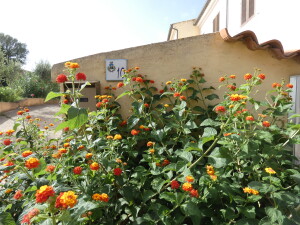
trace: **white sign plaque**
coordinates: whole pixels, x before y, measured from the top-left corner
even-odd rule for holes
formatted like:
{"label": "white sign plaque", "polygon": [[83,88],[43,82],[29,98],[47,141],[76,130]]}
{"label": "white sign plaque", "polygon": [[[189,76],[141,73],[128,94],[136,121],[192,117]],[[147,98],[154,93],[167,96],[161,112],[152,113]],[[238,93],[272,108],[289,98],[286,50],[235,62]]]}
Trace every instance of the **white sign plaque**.
{"label": "white sign plaque", "polygon": [[127,59],[106,59],[106,80],[109,81],[117,81],[125,79],[122,77],[124,74],[125,73],[124,70],[127,70]]}

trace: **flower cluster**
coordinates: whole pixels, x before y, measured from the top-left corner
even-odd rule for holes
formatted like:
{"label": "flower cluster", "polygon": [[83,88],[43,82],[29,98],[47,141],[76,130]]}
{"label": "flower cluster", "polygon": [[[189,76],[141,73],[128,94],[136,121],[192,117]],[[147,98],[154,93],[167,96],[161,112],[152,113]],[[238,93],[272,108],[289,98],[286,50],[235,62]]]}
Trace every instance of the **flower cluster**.
{"label": "flower cluster", "polygon": [[61,192],[59,196],[57,198],[55,203],[55,207],[61,209],[73,208],[77,202],[77,195],[72,191],[68,191],[66,192]]}
{"label": "flower cluster", "polygon": [[215,181],[216,179],[217,181],[217,175],[215,175],[215,171],[213,166],[209,165],[206,166],[206,171],[208,175],[209,175],[211,179]]}
{"label": "flower cluster", "polygon": [[21,223],[24,223],[31,224],[31,219],[36,216],[40,213],[40,210],[35,208],[33,208],[33,209],[23,216]]}
{"label": "flower cluster", "polygon": [[18,200],[23,197],[23,195],[22,190],[18,190],[18,192],[17,190],[13,198],[16,200]]}
{"label": "flower cluster", "polygon": [[40,189],[37,190],[35,195],[36,199],[37,204],[38,203],[42,203],[46,202],[49,198],[49,197],[54,196],[55,192],[52,186],[44,185],[45,186],[41,186]]}
{"label": "flower cluster", "polygon": [[260,192],[256,190],[248,187],[244,187],[246,188],[243,188],[244,193],[253,194],[254,195],[258,195],[259,193]]}
{"label": "flower cluster", "polygon": [[109,197],[106,193],[98,194],[100,193],[96,193],[92,195],[92,199],[96,201],[108,202],[109,201]]}
{"label": "flower cluster", "polygon": [[26,160],[25,165],[28,169],[32,169],[37,168],[40,164],[39,160],[36,158],[28,158],[30,159]]}
{"label": "flower cluster", "polygon": [[270,167],[266,168],[265,167],[265,171],[270,174],[276,174],[276,171],[275,171]]}

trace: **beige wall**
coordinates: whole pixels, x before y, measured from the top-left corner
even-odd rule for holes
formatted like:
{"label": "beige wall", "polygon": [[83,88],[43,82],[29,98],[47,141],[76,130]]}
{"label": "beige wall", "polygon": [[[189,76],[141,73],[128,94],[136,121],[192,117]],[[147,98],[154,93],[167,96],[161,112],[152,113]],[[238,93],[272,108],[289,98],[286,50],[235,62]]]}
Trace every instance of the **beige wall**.
{"label": "beige wall", "polygon": [[[171,34],[170,35],[169,40],[174,40],[193,36],[200,35],[200,31],[198,26],[194,26],[194,20],[195,22],[194,18],[193,20],[184,21],[172,24],[170,29],[171,29]],[[177,31],[175,30],[178,30],[178,34],[177,35]],[[175,28],[175,29],[173,29],[171,28]]]}
{"label": "beige wall", "polygon": [[[139,65],[141,74],[147,74],[149,79],[156,80],[156,87],[160,90],[160,84],[165,82],[174,78],[187,78],[191,73],[193,67],[202,67],[205,77],[208,82],[206,85],[211,85],[217,88],[219,85],[218,78],[223,75],[235,74],[237,83],[243,82],[243,75],[246,73],[253,73],[255,68],[260,68],[266,75],[266,79],[261,86],[262,90],[270,90],[272,82],[281,82],[282,78],[288,81],[290,75],[300,74],[300,63],[292,59],[285,59],[279,60],[273,57],[270,50],[262,50],[250,51],[241,41],[235,42],[226,42],[220,37],[219,33],[211,33],[213,34],[202,35],[171,41],[153,44],[115,51],[102,53],[71,60],[80,64],[79,72],[84,72],[87,76],[87,80],[100,81],[101,89],[101,94],[105,93],[104,87],[109,85],[116,86],[117,82],[107,82],[105,79],[105,59],[128,59],[128,69]],[[64,66],[64,62],[53,65],[52,72],[53,81],[57,75],[63,72]],[[123,107],[122,112],[123,115],[128,115],[129,111],[128,104],[128,99],[125,97],[119,101]],[[123,90],[122,88],[116,91],[116,94],[120,94]],[[222,96],[221,92],[217,91],[220,96]],[[259,94],[261,97],[265,94]]]}
{"label": "beige wall", "polygon": [[[29,107],[29,106],[45,104],[44,100],[46,99],[42,98],[26,98],[28,99],[24,99],[17,102],[0,102],[0,113],[8,111],[15,109],[17,109],[21,107]],[[58,100],[54,100],[54,99],[47,102],[45,103],[50,104],[58,104],[59,102]]]}

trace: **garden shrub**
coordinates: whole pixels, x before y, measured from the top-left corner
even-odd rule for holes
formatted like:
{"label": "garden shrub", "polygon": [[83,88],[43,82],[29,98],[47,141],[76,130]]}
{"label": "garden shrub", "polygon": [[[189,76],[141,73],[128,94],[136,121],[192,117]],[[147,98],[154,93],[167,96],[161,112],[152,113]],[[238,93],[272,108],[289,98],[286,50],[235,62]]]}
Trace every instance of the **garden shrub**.
{"label": "garden shrub", "polygon": [[28,73],[18,76],[18,78],[13,80],[10,84],[11,87],[21,89],[22,91],[22,96],[25,98],[33,98],[31,97],[38,98],[45,98],[49,92],[54,91],[59,91],[59,87],[57,83],[54,83],[49,80],[47,80],[43,79],[34,73],[30,72],[26,72]]}
{"label": "garden shrub", "polygon": [[[60,74],[56,79],[58,83],[72,81],[73,87],[64,93],[54,92],[49,93],[46,100],[61,96],[66,100],[58,113],[63,119],[62,123],[55,128],[51,124],[42,126],[38,118],[31,118],[29,109],[24,109],[18,112],[19,118],[16,122],[14,129],[1,133],[2,148],[1,185],[0,221],[9,221],[11,225],[17,220],[22,223],[75,225],[80,224],[238,224],[297,224],[300,220],[299,214],[300,194],[299,187],[300,173],[292,152],[292,144],[299,141],[299,125],[292,124],[286,117],[293,103],[289,95],[292,84],[274,83],[265,102],[255,100],[257,87],[268,77],[258,71],[244,76],[245,83],[240,85],[235,84],[235,75],[220,77],[221,86],[224,90],[224,98],[218,105],[212,105],[219,97],[213,93],[214,87],[205,86],[205,78],[200,68],[194,68],[190,77],[169,81],[160,89],[155,88],[155,82],[140,74],[137,67],[126,71],[123,82],[118,83],[116,87],[106,87],[107,93],[96,97],[98,110],[91,112],[79,107],[80,90],[90,83],[85,82],[79,90],[74,87],[75,80],[84,82],[86,78],[85,74],[76,72],[79,67],[77,63],[66,62],[66,74]],[[116,100],[127,95],[131,101],[131,116],[125,120],[118,112],[120,106]],[[49,139],[48,134],[56,130],[63,130],[62,135],[55,139]],[[114,96],[115,88],[127,88],[120,96]]]}
{"label": "garden shrub", "polygon": [[21,95],[22,93],[21,91],[17,89],[13,89],[9,87],[0,87],[0,102],[15,102],[22,99]]}

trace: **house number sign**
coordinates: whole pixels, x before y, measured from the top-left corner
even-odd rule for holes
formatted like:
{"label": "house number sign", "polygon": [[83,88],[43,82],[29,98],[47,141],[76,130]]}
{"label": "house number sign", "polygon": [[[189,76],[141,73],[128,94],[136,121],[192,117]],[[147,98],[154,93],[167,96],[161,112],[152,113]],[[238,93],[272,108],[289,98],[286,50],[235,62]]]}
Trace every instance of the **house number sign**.
{"label": "house number sign", "polygon": [[124,70],[127,70],[127,59],[106,59],[106,80],[109,81],[117,81],[125,79],[122,77],[124,74],[125,73]]}

